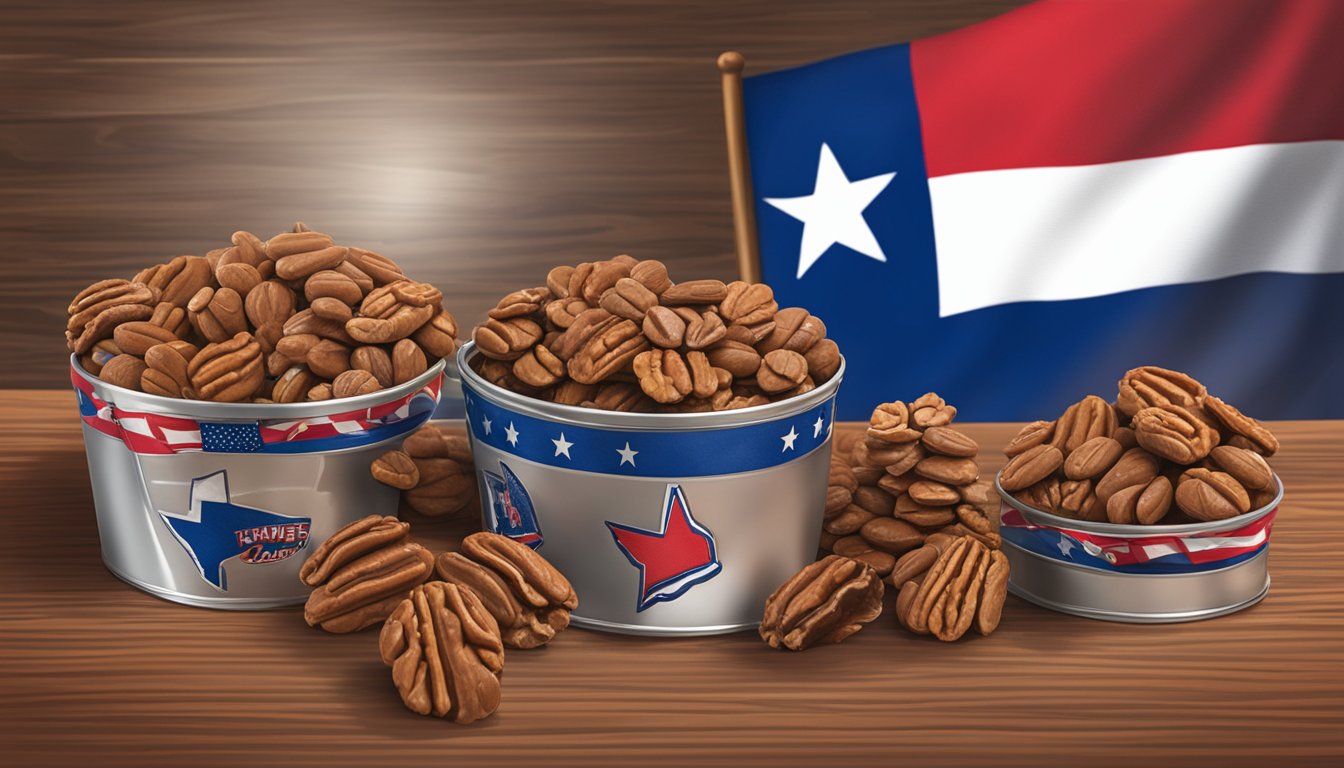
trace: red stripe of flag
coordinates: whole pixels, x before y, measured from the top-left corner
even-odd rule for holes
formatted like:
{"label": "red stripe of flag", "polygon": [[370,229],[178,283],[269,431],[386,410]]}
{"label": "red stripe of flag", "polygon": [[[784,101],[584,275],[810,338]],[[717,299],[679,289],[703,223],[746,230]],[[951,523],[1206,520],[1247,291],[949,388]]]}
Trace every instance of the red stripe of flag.
{"label": "red stripe of flag", "polygon": [[1344,53],[1344,3],[1337,0],[1128,0],[1124,2],[1044,0],[988,21],[911,44],[912,71],[921,120],[928,177],[1009,168],[1087,165],[1252,144],[1344,139]]}

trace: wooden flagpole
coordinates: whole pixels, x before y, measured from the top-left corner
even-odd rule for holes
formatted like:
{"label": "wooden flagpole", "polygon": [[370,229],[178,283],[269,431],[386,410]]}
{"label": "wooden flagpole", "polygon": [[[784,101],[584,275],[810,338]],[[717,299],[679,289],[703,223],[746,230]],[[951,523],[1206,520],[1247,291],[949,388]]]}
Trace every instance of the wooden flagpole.
{"label": "wooden flagpole", "polygon": [[736,51],[728,51],[718,57],[717,64],[721,73],[736,249],[741,280],[751,283],[760,282],[760,262],[749,165],[742,87],[742,73],[745,66],[744,56]]}

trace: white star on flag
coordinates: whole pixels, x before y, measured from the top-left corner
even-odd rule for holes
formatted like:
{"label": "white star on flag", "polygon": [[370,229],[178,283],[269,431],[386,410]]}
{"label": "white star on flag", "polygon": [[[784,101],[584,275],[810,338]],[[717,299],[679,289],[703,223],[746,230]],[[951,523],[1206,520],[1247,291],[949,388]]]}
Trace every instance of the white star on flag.
{"label": "white star on flag", "polygon": [[795,429],[791,425],[790,432],[780,438],[784,443],[784,446],[780,452],[796,449],[794,443],[799,436]]}
{"label": "white star on flag", "polygon": [[492,427],[492,422],[487,416],[483,415],[483,425],[484,431],[486,435],[490,435]]}
{"label": "white star on flag", "polygon": [[1069,537],[1061,536],[1057,546],[1063,556],[1071,558],[1071,551],[1074,547],[1073,542]]}
{"label": "white star on flag", "polygon": [[819,436],[823,427],[823,419],[820,415],[813,425],[814,433],[814,438],[820,437]]}
{"label": "white star on flag", "polygon": [[880,262],[886,262],[886,257],[862,213],[890,183],[896,174],[892,172],[850,182],[827,143],[822,143],[813,194],[789,198],[762,198],[765,202],[804,223],[798,263],[797,278],[801,279],[811,266],[835,244],[843,245]]}
{"label": "white star on flag", "polygon": [[563,431],[558,438],[552,440],[555,446],[555,456],[559,456],[563,455],[567,458],[572,458],[569,453],[569,448],[573,446],[573,443],[566,440]]}
{"label": "white star on flag", "polygon": [[512,446],[516,447],[519,435],[519,433],[515,428],[511,421],[506,430],[506,439],[510,444]]}
{"label": "white star on flag", "polygon": [[631,466],[635,466],[634,456],[640,452],[631,449],[630,443],[627,440],[624,449],[617,449],[617,453],[621,455],[621,460],[618,466],[626,464],[628,462]]}

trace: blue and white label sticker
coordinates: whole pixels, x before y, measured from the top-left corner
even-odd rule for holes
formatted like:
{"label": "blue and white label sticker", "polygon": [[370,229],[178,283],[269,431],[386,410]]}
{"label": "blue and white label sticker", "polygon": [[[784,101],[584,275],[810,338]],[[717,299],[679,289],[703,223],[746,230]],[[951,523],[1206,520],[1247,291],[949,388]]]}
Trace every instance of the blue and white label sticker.
{"label": "blue and white label sticker", "polygon": [[697,477],[733,474],[771,468],[802,457],[824,444],[830,436],[834,417],[834,396],[804,412],[763,423],[735,427],[690,431],[648,431],[592,428],[523,414],[486,400],[464,381],[463,386],[467,418],[474,439],[505,453],[540,464],[588,472],[636,477]]}
{"label": "blue and white label sticker", "polygon": [[312,518],[296,517],[232,503],[226,470],[221,470],[192,480],[186,517],[160,514],[162,520],[196,565],[202,578],[218,590],[228,592],[228,584],[225,563],[235,558],[244,564],[267,564],[289,559],[307,547],[310,537]]}

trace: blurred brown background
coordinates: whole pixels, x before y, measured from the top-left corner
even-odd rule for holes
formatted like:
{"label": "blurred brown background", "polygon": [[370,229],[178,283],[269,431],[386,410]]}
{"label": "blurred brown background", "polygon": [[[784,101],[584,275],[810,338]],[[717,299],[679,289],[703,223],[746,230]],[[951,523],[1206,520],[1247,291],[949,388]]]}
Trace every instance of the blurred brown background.
{"label": "blurred brown background", "polygon": [[66,387],[63,316],[71,295],[97,278],[132,275],[141,266],[225,244],[234,229],[250,229],[265,238],[301,219],[345,242],[380,250],[444,291],[448,308],[469,328],[505,291],[541,282],[550,265],[628,253],[672,262],[677,279],[735,274],[716,55],[733,47],[746,53],[750,73],[941,32],[1002,13],[1022,0],[784,0],[648,2],[471,1],[166,3],[77,1],[0,4],[0,387]]}

